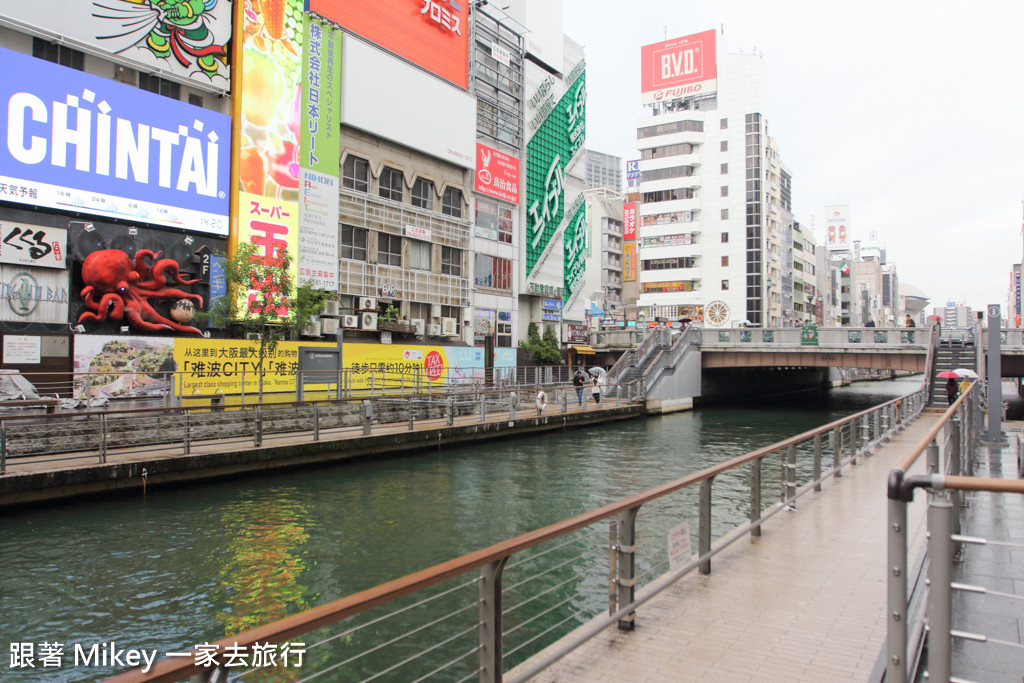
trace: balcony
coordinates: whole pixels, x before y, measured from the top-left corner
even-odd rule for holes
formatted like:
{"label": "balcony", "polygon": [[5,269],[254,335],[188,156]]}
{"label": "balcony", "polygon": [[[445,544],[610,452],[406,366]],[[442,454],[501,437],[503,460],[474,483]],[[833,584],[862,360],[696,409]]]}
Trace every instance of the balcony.
{"label": "balcony", "polygon": [[459,219],[436,212],[417,208],[403,203],[384,199],[370,194],[358,192],[342,188],[339,192],[339,222],[397,235],[404,235],[406,226],[411,226],[430,230],[431,242],[462,249],[468,249],[471,225],[469,219]]}

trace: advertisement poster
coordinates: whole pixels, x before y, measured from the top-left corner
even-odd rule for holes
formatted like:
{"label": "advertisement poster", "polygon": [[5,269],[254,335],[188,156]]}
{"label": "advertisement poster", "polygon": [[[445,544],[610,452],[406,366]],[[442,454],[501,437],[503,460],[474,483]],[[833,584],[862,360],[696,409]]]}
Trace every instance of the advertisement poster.
{"label": "advertisement poster", "polygon": [[645,105],[664,100],[672,100],[694,95],[714,93],[717,85],[716,30],[710,30],[641,47],[641,103]]}
{"label": "advertisement poster", "polygon": [[75,375],[74,399],[97,398],[119,398],[162,396],[171,391],[175,366],[173,354],[175,340],[170,338],[146,337],[139,336],[75,335],[73,371]]}
{"label": "advertisement poster", "polygon": [[0,144],[0,200],[222,235],[228,235],[231,121],[228,116],[94,75],[0,48],[0,130],[6,131],[6,144]]}
{"label": "advertisement poster", "polygon": [[518,158],[487,146],[477,143],[477,159],[474,190],[498,199],[518,204],[520,199],[520,162]]}

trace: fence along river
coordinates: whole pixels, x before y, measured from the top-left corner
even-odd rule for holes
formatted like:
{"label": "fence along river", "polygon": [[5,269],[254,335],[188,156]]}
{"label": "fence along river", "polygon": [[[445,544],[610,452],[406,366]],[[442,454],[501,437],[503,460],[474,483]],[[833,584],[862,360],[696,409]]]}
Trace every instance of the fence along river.
{"label": "fence along river", "polygon": [[[123,669],[98,666],[74,666],[73,650],[116,641],[117,647],[177,652],[322,604],[663,483],[884,401],[918,387],[920,377],[864,383],[840,389],[618,423],[612,425],[344,465],[152,491],[148,495],[77,501],[6,514],[0,521],[0,563],[4,574],[0,623],[9,643],[63,643],[64,658],[54,680],[98,680]],[[722,480],[715,489],[728,503],[716,507],[716,537],[743,521],[747,514],[749,487]],[[570,602],[607,602],[607,587],[582,576],[566,586]],[[559,618],[556,610],[549,618],[552,640],[578,625],[578,620]],[[382,666],[367,660],[365,670],[337,671],[324,680],[356,680]],[[668,530],[647,522],[641,512],[637,533],[649,539],[664,538]],[[7,669],[3,680],[39,680],[40,670]],[[381,627],[366,636],[384,641],[393,636]],[[396,680],[413,680],[430,668],[401,674]],[[344,636],[329,661],[344,659]],[[512,658],[524,658],[533,651],[525,648]]]}

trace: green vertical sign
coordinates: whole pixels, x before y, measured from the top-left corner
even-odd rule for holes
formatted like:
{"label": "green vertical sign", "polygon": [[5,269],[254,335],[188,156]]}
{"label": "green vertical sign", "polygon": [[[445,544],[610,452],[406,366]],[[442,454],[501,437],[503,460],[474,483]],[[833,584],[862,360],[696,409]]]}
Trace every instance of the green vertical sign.
{"label": "green vertical sign", "polygon": [[586,254],[589,220],[587,203],[583,202],[580,206],[565,229],[563,241],[564,247],[564,288],[563,301],[566,302],[582,283],[586,264]]}
{"label": "green vertical sign", "polygon": [[302,109],[299,119],[301,123],[301,147],[300,166],[334,177],[339,176],[340,141],[341,34],[310,15],[306,15],[304,23],[304,38],[302,54]]}
{"label": "green vertical sign", "polygon": [[819,346],[818,326],[811,324],[802,325],[801,336],[801,346]]}
{"label": "green vertical sign", "polygon": [[573,69],[574,80],[536,132],[527,145],[527,235],[526,275],[531,274],[562,221],[566,207],[564,185],[565,167],[585,141],[585,124],[586,102],[585,69]]}

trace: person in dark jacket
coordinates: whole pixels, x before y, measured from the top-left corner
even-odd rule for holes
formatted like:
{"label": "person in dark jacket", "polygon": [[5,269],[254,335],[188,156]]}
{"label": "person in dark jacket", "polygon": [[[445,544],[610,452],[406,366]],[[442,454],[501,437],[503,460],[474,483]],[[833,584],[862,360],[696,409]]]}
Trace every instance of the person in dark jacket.
{"label": "person in dark jacket", "polygon": [[573,378],[573,385],[576,391],[579,406],[583,406],[583,394],[586,381],[581,371],[577,370]]}
{"label": "person in dark jacket", "polygon": [[951,376],[946,383],[946,392],[949,405],[952,405],[955,401],[959,394],[959,388],[955,380]]}

